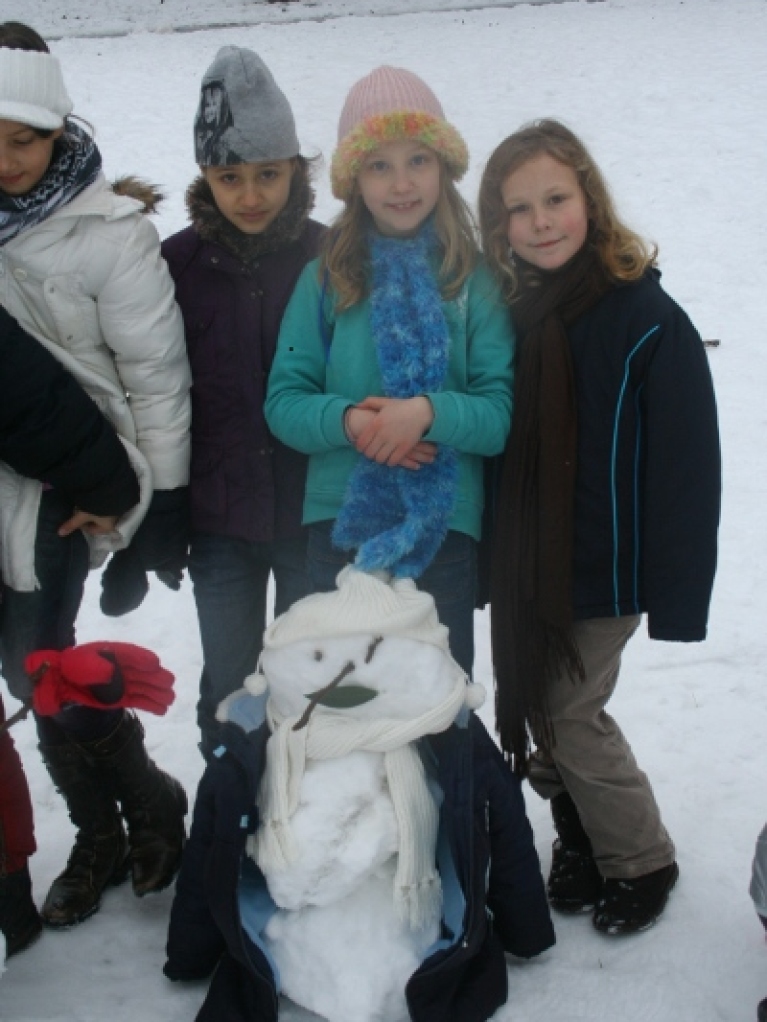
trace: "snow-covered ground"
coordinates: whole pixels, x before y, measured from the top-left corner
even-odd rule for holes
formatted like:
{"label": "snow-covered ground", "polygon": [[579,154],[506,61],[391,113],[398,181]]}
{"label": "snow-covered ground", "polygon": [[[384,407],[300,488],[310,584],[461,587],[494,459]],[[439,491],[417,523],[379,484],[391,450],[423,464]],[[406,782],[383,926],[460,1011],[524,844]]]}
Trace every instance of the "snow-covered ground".
{"label": "snow-covered ground", "polygon": [[[618,0],[541,4],[323,0],[277,5],[225,0],[1,0],[0,18],[26,20],[52,38],[78,112],[95,125],[108,173],[138,172],[164,185],[169,199],[157,223],[163,236],[184,226],[183,190],[194,173],[191,129],[199,78],[221,44],[249,45],[263,56],[293,103],[305,152],[331,155],[339,111],[349,85],[380,62],[404,66],[424,75],[467,140],[474,161],[464,191],[472,199],[487,155],[503,136],[533,116],[558,115],[585,137],[604,168],[627,220],[659,243],[665,286],[690,312],[705,337],[722,339],[710,354],[719,400],[725,463],[725,490],[719,571],[707,643],[688,647],[635,640],[627,655],[614,709],[652,781],[677,846],[682,878],[658,927],[641,936],[616,940],[596,935],[586,918],[555,918],[559,944],[539,962],[510,965],[510,998],[496,1022],[753,1022],[756,1002],[767,993],[767,949],[746,892],[754,843],[767,813],[766,597],[761,577],[767,560],[767,479],[764,448],[767,347],[764,336],[767,218],[761,200],[767,144],[767,3],[762,0]],[[47,933],[30,951],[10,961],[0,984],[1,1022],[179,1022],[193,1018],[205,986],[172,986],[161,974],[170,892],[139,902],[126,886],[108,893],[99,914],[69,933]],[[166,719],[145,718],[151,753],[193,791],[202,768],[193,720],[200,659],[193,602],[187,586],[176,596],[156,583],[141,609],[118,621],[100,617],[97,579],[93,579],[81,620],[80,639],[112,638],[136,641],[154,649],[177,675],[177,700]],[[72,830],[60,799],[40,765],[32,725],[27,721],[15,730],[33,788],[40,850],[31,863],[39,901],[68,855]],[[532,793],[527,800],[545,870],[549,866],[552,831],[546,807]],[[491,684],[486,617],[477,615],[477,680]],[[320,171],[317,214],[326,220],[334,214],[325,165]],[[282,1013],[286,1022],[306,1018],[290,1006]],[[226,22],[244,23],[232,29],[202,27]]]}
{"label": "snow-covered ground", "polygon": [[359,0],[232,0],[217,0],[216,6],[196,0],[98,0],[98,13],[94,15],[94,0],[39,0],[35,4],[35,26],[48,40],[71,36],[117,36],[139,31],[166,32],[185,32],[264,23],[282,25],[305,20],[321,21],[338,18],[400,15],[406,13],[477,9],[488,7],[511,7],[521,3],[530,4],[563,3],[569,0],[496,0],[489,4],[484,0]]}

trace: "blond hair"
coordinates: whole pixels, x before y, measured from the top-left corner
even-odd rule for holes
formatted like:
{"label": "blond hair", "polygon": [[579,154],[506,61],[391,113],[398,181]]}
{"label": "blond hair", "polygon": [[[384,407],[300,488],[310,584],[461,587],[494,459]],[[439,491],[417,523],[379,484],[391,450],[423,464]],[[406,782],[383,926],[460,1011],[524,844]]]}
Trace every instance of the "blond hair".
{"label": "blond hair", "polygon": [[543,155],[547,155],[573,170],[585,197],[589,224],[587,243],[592,244],[603,267],[614,280],[626,282],[639,279],[657,259],[657,246],[647,242],[625,225],[619,218],[607,185],[595,161],[579,138],[561,122],[553,119],[543,119],[524,126],[500,143],[489,159],[481,180],[478,205],[482,247],[491,270],[499,281],[507,300],[514,297],[518,283],[513,262],[510,258],[507,231],[509,215],[503,201],[501,189],[508,177],[531,159]]}
{"label": "blond hair", "polygon": [[[336,299],[335,312],[340,314],[364,299],[369,292],[370,282],[370,257],[368,235],[373,226],[373,219],[364,202],[356,179],[349,199],[326,235],[321,253],[319,271],[321,278],[327,279]],[[475,224],[469,208],[440,159],[440,191],[434,213],[434,227],[443,252],[438,272],[438,278],[443,298],[449,300],[457,296],[476,265],[478,253]]]}

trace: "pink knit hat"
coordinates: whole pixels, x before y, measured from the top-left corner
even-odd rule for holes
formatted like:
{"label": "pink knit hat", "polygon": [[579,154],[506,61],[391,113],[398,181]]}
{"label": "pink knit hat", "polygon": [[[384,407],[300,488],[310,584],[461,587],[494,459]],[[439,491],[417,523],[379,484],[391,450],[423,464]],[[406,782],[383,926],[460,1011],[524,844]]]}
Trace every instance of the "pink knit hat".
{"label": "pink knit hat", "polygon": [[453,180],[460,180],[468,168],[468,152],[465,142],[455,128],[446,121],[441,104],[427,84],[413,73],[401,68],[381,66],[359,81],[350,90],[340,117],[337,148],[332,158],[331,173],[332,190],[335,197],[345,201],[350,197],[355,179],[366,156],[385,143],[406,139],[421,142],[436,151],[444,162]]}

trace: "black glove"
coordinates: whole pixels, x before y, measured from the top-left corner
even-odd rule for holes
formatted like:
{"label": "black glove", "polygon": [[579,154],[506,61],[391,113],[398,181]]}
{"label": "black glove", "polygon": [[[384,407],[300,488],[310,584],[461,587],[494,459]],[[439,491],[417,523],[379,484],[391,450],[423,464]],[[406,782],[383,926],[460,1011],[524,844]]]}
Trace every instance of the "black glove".
{"label": "black glove", "polygon": [[132,546],[114,553],[106,567],[101,578],[102,592],[100,603],[102,612],[109,616],[121,616],[137,608],[143,600],[149,588],[146,574],[136,553]]}
{"label": "black glove", "polygon": [[189,520],[188,487],[181,487],[171,490],[158,490],[154,492],[147,514],[134,536],[129,549],[135,552],[144,571],[154,571],[160,580],[173,589],[179,590],[186,564],[189,541]]}
{"label": "black glove", "polygon": [[109,616],[120,616],[138,608],[148,591],[147,572],[154,571],[160,581],[173,590],[179,591],[187,558],[189,534],[188,487],[181,487],[173,490],[155,490],[148,510],[129,547],[114,554],[102,575],[102,593],[100,604],[102,612]]}

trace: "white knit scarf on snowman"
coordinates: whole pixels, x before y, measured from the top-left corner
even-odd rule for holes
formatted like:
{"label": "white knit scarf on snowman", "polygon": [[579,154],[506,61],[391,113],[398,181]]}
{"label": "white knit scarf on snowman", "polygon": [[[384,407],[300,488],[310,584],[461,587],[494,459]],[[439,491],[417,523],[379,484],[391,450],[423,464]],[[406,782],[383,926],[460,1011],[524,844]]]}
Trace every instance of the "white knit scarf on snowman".
{"label": "white knit scarf on snowman", "polygon": [[419,929],[438,918],[441,908],[441,882],[434,863],[439,811],[426,783],[424,768],[414,742],[422,736],[444,732],[453,722],[464,704],[476,705],[484,700],[481,686],[467,685],[464,676],[457,671],[455,685],[446,701],[418,718],[407,720],[354,721],[337,714],[313,714],[304,728],[294,730],[298,717],[279,718],[270,699],[267,704],[267,717],[272,733],[267,745],[266,767],[259,794],[260,827],[248,840],[248,852],[264,873],[284,869],[300,855],[289,821],[297,808],[306,761],[338,758],[357,750],[383,753],[388,783],[399,830],[398,860],[394,881],[394,901],[401,918],[413,929]]}

